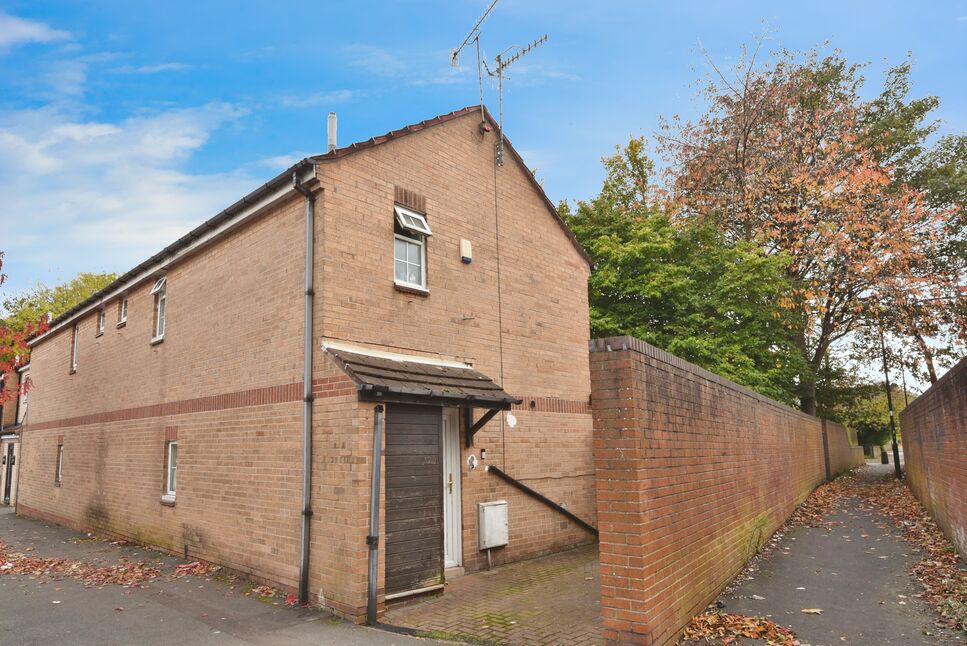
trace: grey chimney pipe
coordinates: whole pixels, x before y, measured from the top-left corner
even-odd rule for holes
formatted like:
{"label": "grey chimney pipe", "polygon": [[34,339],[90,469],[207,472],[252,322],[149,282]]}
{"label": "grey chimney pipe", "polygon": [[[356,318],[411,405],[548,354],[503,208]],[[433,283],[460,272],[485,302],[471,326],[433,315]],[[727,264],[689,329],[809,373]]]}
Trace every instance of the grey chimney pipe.
{"label": "grey chimney pipe", "polygon": [[328,117],[328,147],[327,152],[333,152],[337,146],[337,116],[335,112],[329,112]]}

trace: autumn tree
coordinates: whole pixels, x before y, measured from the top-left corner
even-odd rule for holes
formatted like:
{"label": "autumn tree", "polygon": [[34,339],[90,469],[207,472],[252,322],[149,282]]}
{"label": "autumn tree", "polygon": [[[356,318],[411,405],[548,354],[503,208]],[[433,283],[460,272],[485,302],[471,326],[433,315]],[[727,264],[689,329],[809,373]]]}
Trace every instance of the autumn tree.
{"label": "autumn tree", "polygon": [[0,323],[13,330],[22,330],[46,316],[56,318],[113,282],[118,275],[111,273],[93,273],[81,272],[74,278],[62,284],[51,287],[42,284],[16,295],[6,298],[2,304],[3,314],[0,318]]}
{"label": "autumn tree", "polygon": [[[9,327],[0,321],[0,378],[15,371],[25,363],[29,354],[27,341],[31,335],[41,332],[46,328],[46,318],[41,318],[36,321],[23,323],[15,328]],[[0,388],[0,406],[10,399],[16,397],[21,391],[29,388],[29,381],[17,389],[9,388]],[[0,286],[5,282],[6,277],[2,272],[4,254],[0,250]]]}
{"label": "autumn tree", "polygon": [[790,287],[783,271],[788,262],[782,255],[765,255],[747,241],[728,242],[716,229],[703,223],[675,222],[652,199],[650,181],[653,169],[642,138],[632,138],[624,148],[604,159],[606,175],[600,194],[592,200],[577,202],[575,210],[563,203],[559,210],[593,259],[594,268],[589,280],[590,317],[593,337],[630,334],[778,400],[796,402],[795,377],[802,369],[785,311],[776,304]]}
{"label": "autumn tree", "polygon": [[[800,407],[808,413],[816,413],[816,373],[835,343],[872,325],[885,323],[880,306],[888,296],[897,297],[902,286],[906,303],[920,302],[947,288],[938,286],[927,270],[957,214],[957,207],[930,204],[929,195],[902,176],[874,130],[876,103],[860,100],[861,66],[848,64],[837,52],[824,57],[814,51],[801,55],[782,51],[768,64],[758,65],[754,54],[743,58],[730,76],[716,69],[703,89],[709,110],[695,122],[676,119],[665,123],[658,143],[668,162],[669,202],[680,220],[710,224],[731,242],[752,244],[764,254],[786,257],[785,275],[792,287],[783,302],[794,314],[794,338],[806,368],[798,376]],[[905,76],[889,76],[884,94],[897,90],[889,85]]]}

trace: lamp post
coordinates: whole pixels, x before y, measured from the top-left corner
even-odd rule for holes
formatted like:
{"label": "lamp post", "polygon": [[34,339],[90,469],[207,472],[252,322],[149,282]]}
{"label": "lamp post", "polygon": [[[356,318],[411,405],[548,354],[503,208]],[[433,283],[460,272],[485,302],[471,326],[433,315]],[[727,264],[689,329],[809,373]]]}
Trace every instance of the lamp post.
{"label": "lamp post", "polygon": [[887,361],[886,349],[882,325],[879,330],[881,345],[881,349],[888,407],[889,411],[890,426],[892,437],[892,446],[895,468],[895,474],[897,479],[902,479],[902,473],[900,465],[899,450],[897,439],[894,408],[893,406],[891,389]]}

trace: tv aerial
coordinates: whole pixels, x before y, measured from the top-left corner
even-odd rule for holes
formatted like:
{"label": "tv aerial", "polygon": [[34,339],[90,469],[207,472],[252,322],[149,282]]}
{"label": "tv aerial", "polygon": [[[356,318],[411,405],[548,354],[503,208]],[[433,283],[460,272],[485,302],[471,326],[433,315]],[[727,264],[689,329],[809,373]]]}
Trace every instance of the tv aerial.
{"label": "tv aerial", "polygon": [[493,70],[481,56],[480,40],[482,24],[492,11],[499,0],[493,0],[471,29],[460,45],[450,51],[450,63],[452,67],[459,67],[459,56],[461,51],[471,43],[475,44],[481,117],[482,124],[484,120],[483,79],[484,71],[489,77],[497,79],[498,93],[498,140],[495,145],[495,163],[499,166],[503,166],[504,137],[502,124],[503,108],[503,81],[505,77],[505,70],[536,48],[546,42],[549,37],[545,34],[523,47],[516,45],[510,46],[494,57]]}

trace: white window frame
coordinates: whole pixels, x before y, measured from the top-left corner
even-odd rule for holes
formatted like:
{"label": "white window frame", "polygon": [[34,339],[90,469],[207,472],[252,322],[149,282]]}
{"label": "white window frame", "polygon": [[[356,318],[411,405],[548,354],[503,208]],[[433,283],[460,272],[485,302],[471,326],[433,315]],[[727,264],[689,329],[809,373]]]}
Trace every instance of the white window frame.
{"label": "white window frame", "polygon": [[120,304],[119,311],[118,326],[127,322],[128,299],[126,295],[122,296]]}
{"label": "white window frame", "polygon": [[[176,496],[177,478],[177,454],[178,440],[167,441],[166,453],[165,497],[173,500]],[[171,458],[174,452],[174,460]]]}
{"label": "white window frame", "polygon": [[20,387],[19,400],[17,405],[16,418],[15,423],[21,425],[26,415],[26,409],[28,402],[29,391],[23,387],[29,377],[29,371],[25,371],[21,373],[20,382]]}
{"label": "white window frame", "polygon": [[64,454],[64,446],[61,442],[58,446],[57,459],[55,477],[55,482],[59,485],[62,481],[63,470]]}
{"label": "white window frame", "polygon": [[164,337],[165,331],[166,307],[166,277],[162,276],[157,280],[150,293],[154,298],[154,334],[151,342],[161,341]]}
{"label": "white window frame", "polygon": [[72,331],[70,366],[71,373],[76,372],[78,365],[78,348],[80,332],[80,325],[76,322]]}
{"label": "white window frame", "polygon": [[[412,237],[400,234],[394,234],[394,256],[393,269],[394,283],[397,285],[426,291],[427,277],[426,247],[425,242],[422,236],[416,237]],[[397,259],[395,241],[398,240],[408,243],[418,245],[420,249],[421,274],[421,284],[413,283],[397,278],[395,268]]]}
{"label": "white window frame", "polygon": [[98,312],[97,331],[97,335],[100,335],[104,333],[106,325],[106,310],[102,307]]}
{"label": "white window frame", "polygon": [[397,221],[402,228],[417,235],[429,236],[433,233],[424,215],[417,212],[398,205],[394,205],[394,209]]}

